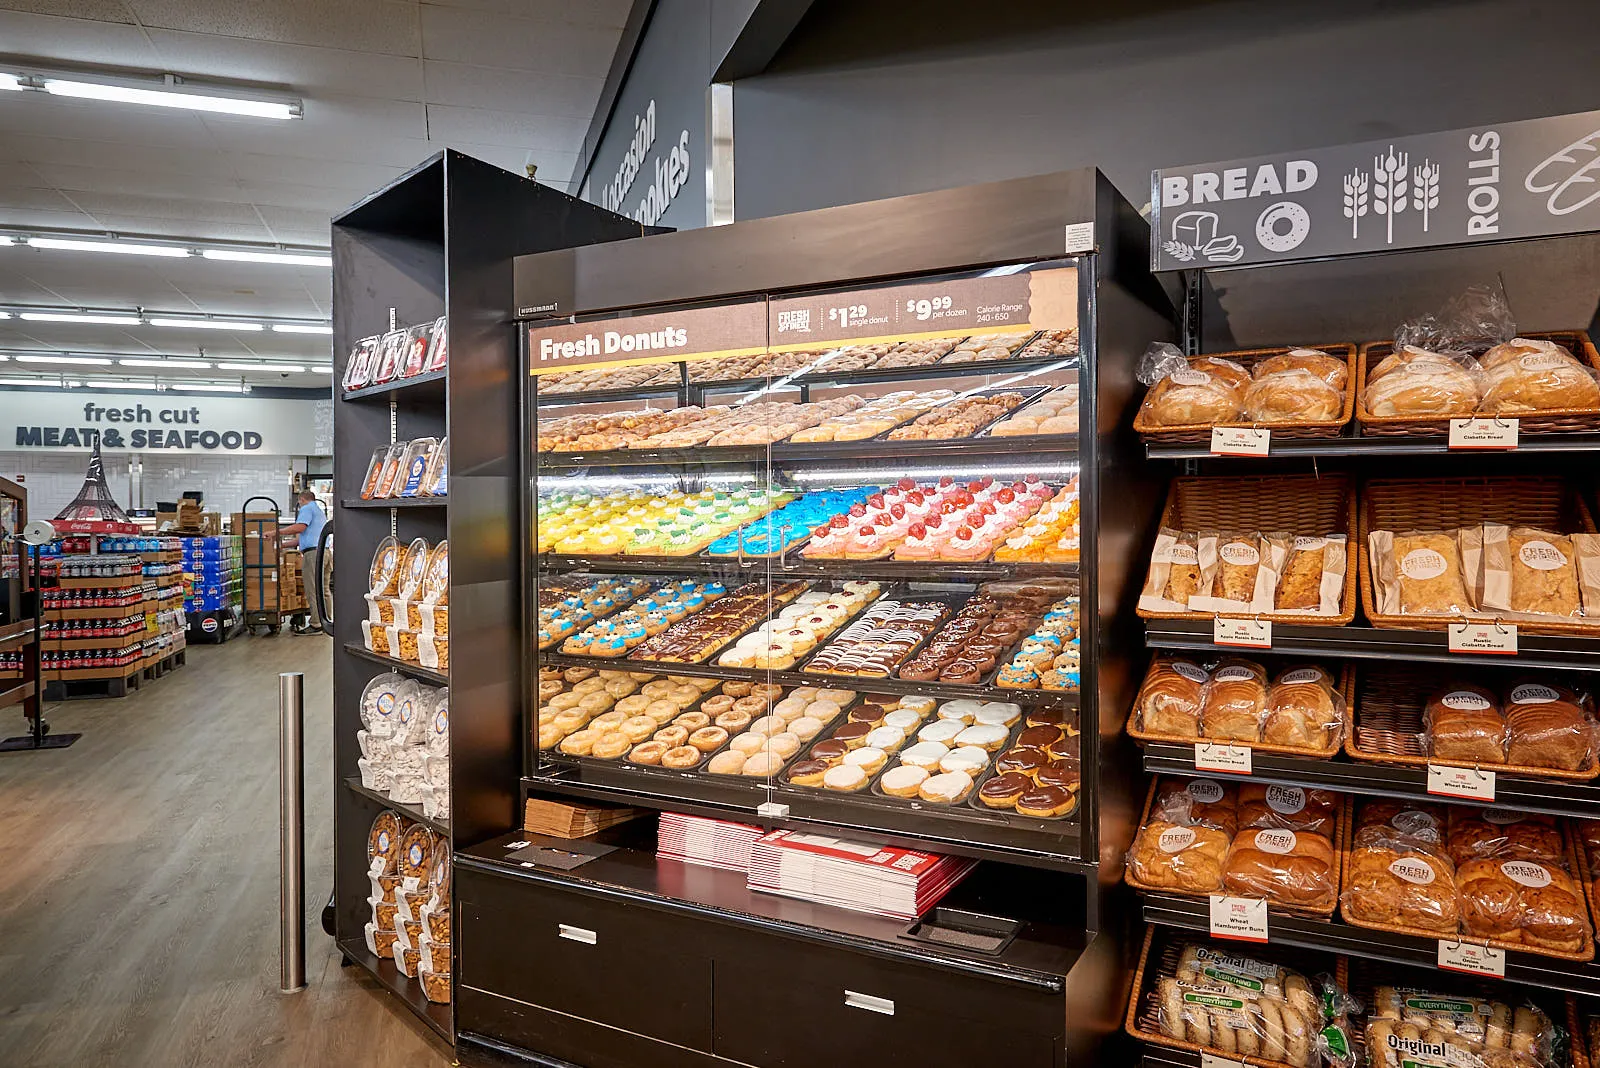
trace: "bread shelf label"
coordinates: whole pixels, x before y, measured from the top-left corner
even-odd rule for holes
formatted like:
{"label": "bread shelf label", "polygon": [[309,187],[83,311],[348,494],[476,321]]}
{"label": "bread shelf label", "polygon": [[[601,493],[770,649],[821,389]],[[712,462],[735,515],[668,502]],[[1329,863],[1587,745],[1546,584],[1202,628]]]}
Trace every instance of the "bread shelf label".
{"label": "bread shelf label", "polygon": [[1212,429],[1210,451],[1213,455],[1228,456],[1269,456],[1271,429],[1246,427],[1218,427]]}
{"label": "bread shelf label", "polygon": [[1254,899],[1216,895],[1211,895],[1209,899],[1210,905],[1210,934],[1215,937],[1263,943],[1269,942],[1267,902],[1263,899]]}
{"label": "bread shelf label", "polygon": [[1201,1052],[1200,1068],[1245,1068],[1243,1062],[1222,1057],[1209,1053]]}
{"label": "bread shelf label", "polygon": [[1496,775],[1494,771],[1484,771],[1477,768],[1453,767],[1428,764],[1427,790],[1429,794],[1488,802],[1495,801]]}
{"label": "bread shelf label", "polygon": [[1439,940],[1437,954],[1437,966],[1442,969],[1472,974],[1504,978],[1506,970],[1506,951],[1479,944]]}
{"label": "bread shelf label", "polygon": [[1452,623],[1448,625],[1448,650],[1453,653],[1465,653],[1499,655],[1516,655],[1518,651],[1518,636],[1516,624],[1494,623]]}
{"label": "bread shelf label", "polygon": [[1492,418],[1456,418],[1450,420],[1448,448],[1453,449],[1514,449],[1518,447],[1519,421],[1515,419]]}
{"label": "bread shelf label", "polygon": [[1213,771],[1244,775],[1252,775],[1252,749],[1247,746],[1236,746],[1203,742],[1195,744],[1194,766],[1197,771]]}
{"label": "bread shelf label", "polygon": [[1272,621],[1255,618],[1227,618],[1218,616],[1214,618],[1213,640],[1215,644],[1233,646],[1270,649],[1272,645]]}

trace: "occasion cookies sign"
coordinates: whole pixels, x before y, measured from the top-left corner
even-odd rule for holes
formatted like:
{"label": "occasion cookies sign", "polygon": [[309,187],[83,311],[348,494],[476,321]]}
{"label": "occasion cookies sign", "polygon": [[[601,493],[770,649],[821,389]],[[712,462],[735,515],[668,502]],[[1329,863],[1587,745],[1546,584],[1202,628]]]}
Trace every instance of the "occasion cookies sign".
{"label": "occasion cookies sign", "polygon": [[1157,271],[1286,261],[1367,252],[1577,233],[1600,229],[1600,111],[1161,170],[1152,173],[1152,268]]}

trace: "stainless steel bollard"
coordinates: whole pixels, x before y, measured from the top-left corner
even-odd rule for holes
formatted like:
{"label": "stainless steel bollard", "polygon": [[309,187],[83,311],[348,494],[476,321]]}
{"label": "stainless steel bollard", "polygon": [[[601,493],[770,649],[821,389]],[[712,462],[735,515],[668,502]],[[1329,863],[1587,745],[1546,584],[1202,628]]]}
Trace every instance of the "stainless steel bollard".
{"label": "stainless steel bollard", "polygon": [[280,991],[285,994],[305,989],[304,817],[303,673],[280,673],[280,747],[279,751],[280,809]]}

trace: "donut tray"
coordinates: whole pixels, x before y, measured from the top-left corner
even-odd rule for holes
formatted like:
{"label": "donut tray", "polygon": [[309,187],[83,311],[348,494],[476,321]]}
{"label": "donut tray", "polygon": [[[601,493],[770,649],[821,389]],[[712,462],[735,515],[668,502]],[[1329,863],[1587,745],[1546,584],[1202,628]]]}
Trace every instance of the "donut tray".
{"label": "donut tray", "polygon": [[[969,584],[939,584],[911,582],[882,594],[873,605],[880,605],[887,600],[899,601],[936,602],[945,606],[950,614],[938,624],[941,629],[976,590]],[[790,670],[811,674],[823,679],[852,679],[861,681],[863,685],[869,685],[875,676],[838,674],[811,670],[811,665],[819,653],[831,648],[846,627],[842,627],[827,640],[818,644],[816,648]],[[903,664],[915,656],[938,629],[925,636],[901,657],[886,676],[876,676],[880,678],[897,678],[896,673]]]}
{"label": "donut tray", "polygon": [[[884,598],[896,596],[897,586],[890,583],[881,583],[878,595],[864,602],[854,612],[847,616],[815,643],[814,647],[800,657],[788,668],[765,668],[757,667],[752,670],[796,670],[799,664],[824,646],[828,641],[876,603]],[[737,644],[738,640],[754,632],[766,623],[775,621],[782,609],[797,602],[797,597],[787,601],[770,603],[767,617],[752,624],[718,648],[701,663],[715,663],[720,656]],[[811,592],[825,586],[837,587],[845,581],[814,580],[808,583],[805,592]]]}
{"label": "donut tray", "polygon": [[[787,591],[789,596],[775,596],[773,585],[769,581],[765,595],[767,610],[765,616],[753,620],[745,626],[702,651],[700,655],[691,660],[671,661],[638,657],[638,646],[618,659],[633,663],[669,668],[672,664],[692,664],[707,663],[741,638],[775,615],[778,609],[792,602],[811,587],[812,583],[804,580],[783,581],[782,585]],[[736,588],[730,590],[720,601],[739,595]],[[685,617],[680,623],[699,616],[697,611]],[[717,602],[708,602],[700,608],[702,612]],[[672,625],[661,633],[670,633]],[[760,595],[750,594],[752,598]]]}
{"label": "donut tray", "polygon": [[[556,747],[540,751],[541,758],[581,767],[593,765],[613,768],[621,766],[671,774],[684,774],[693,773],[710,759],[710,753],[694,768],[676,769],[659,766],[629,764],[626,753],[614,758],[601,758],[590,755],[575,755],[561,752],[558,742]],[[698,710],[705,699],[720,692],[721,685],[705,692],[691,704],[680,710],[678,715]],[[536,711],[534,741],[537,746],[537,715]],[[656,678],[665,678],[671,672],[663,671]],[[615,670],[626,670],[620,666]]]}
{"label": "donut tray", "polygon": [[[711,760],[720,753],[730,750],[735,739],[750,732],[748,727],[736,734],[732,734],[724,745],[713,753],[708,754],[696,768],[690,770],[695,774],[712,780],[736,782],[740,781],[764,784],[770,781],[777,781],[784,776],[790,766],[808,752],[809,747],[825,736],[831,736],[831,731],[847,720],[848,712],[861,702],[861,694],[857,692],[855,698],[842,706],[838,715],[824,727],[824,731],[809,742],[803,742],[799,749],[768,776],[756,776],[713,774],[708,770]],[[792,693],[793,689],[787,690],[769,705],[769,709]]]}

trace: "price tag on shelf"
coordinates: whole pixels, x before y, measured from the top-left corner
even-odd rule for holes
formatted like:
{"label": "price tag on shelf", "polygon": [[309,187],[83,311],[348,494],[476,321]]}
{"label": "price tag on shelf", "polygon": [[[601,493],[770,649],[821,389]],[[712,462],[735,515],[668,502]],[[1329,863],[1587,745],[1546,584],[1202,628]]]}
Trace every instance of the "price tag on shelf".
{"label": "price tag on shelf", "polygon": [[1233,618],[1215,617],[1214,622],[1214,633],[1213,640],[1215,644],[1256,648],[1272,648],[1272,621],[1252,618]]}
{"label": "price tag on shelf", "polygon": [[1215,771],[1243,775],[1252,775],[1252,749],[1247,746],[1232,746],[1224,744],[1196,743],[1195,747],[1194,764],[1196,770],[1205,771]]}
{"label": "price tag on shelf", "polygon": [[1092,252],[1094,248],[1094,225],[1091,221],[1064,225],[1065,244],[1064,249],[1065,254],[1075,254]]}
{"label": "price tag on shelf", "polygon": [[1496,772],[1471,768],[1453,767],[1428,764],[1427,793],[1436,795],[1488,802],[1495,801]]}
{"label": "price tag on shelf", "polygon": [[1244,427],[1213,427],[1209,451],[1214,455],[1225,456],[1269,456],[1271,433],[1269,429]]}
{"label": "price tag on shelf", "polygon": [[1472,974],[1504,978],[1506,969],[1506,951],[1478,944],[1439,940],[1437,954],[1437,966],[1442,969]]}
{"label": "price tag on shelf", "polygon": [[1200,1062],[1200,1068],[1245,1068],[1244,1062],[1226,1058],[1202,1051]]}
{"label": "price tag on shelf", "polygon": [[1448,448],[1453,449],[1514,449],[1518,447],[1519,423],[1518,419],[1482,418],[1458,418],[1450,420]]}
{"label": "price tag on shelf", "polygon": [[1516,624],[1490,623],[1452,623],[1448,625],[1448,647],[1450,652],[1498,655],[1516,655],[1518,651],[1518,637]]}
{"label": "price tag on shelf", "polygon": [[1210,934],[1215,937],[1263,943],[1269,941],[1267,902],[1263,899],[1256,899],[1211,895],[1209,899],[1210,905]]}

